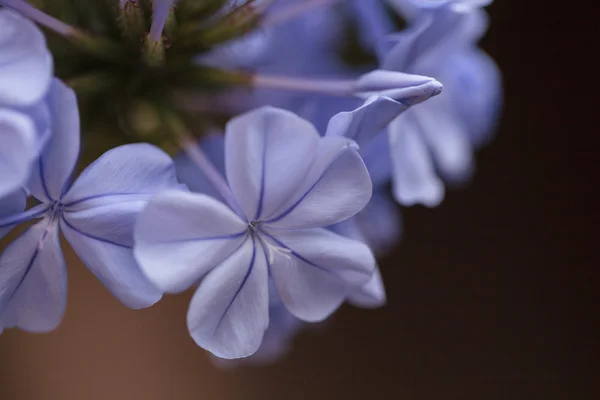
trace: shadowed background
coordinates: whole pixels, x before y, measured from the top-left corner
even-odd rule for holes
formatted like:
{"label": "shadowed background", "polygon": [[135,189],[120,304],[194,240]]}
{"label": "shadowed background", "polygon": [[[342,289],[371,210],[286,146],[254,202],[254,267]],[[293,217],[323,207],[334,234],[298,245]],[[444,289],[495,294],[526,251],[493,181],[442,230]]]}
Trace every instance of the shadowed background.
{"label": "shadowed background", "polygon": [[489,8],[493,26],[482,44],[503,69],[505,85],[505,108],[498,136],[492,144],[478,154],[478,170],[471,187],[450,191],[443,205],[436,209],[411,208],[405,211],[405,238],[395,253],[380,262],[390,299],[387,307],[377,311],[359,310],[346,306],[326,325],[300,335],[290,356],[272,367],[246,368],[224,371],[214,367],[206,353],[194,345],[185,328],[185,315],[190,295],[168,296],[150,310],[130,311],[119,304],[69,252],[69,300],[66,318],[57,331],[47,335],[33,335],[11,330],[0,336],[0,400],[191,399],[230,400],[245,399],[404,399],[408,400],[581,399],[598,398],[599,368],[597,262],[586,248],[592,234],[586,229],[599,214],[592,206],[592,171],[599,149],[583,142],[586,137],[598,135],[598,128],[591,123],[597,102],[589,85],[595,71],[585,57],[597,44],[597,29],[583,21],[584,9],[552,8],[549,1],[510,2],[499,0]]}

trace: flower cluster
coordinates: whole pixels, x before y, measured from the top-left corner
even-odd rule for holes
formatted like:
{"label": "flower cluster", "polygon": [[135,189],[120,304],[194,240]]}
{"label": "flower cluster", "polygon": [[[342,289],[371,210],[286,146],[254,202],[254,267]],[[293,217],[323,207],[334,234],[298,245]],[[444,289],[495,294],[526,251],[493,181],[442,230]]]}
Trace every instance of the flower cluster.
{"label": "flower cluster", "polygon": [[195,343],[222,359],[272,360],[286,351],[293,337],[304,324],[326,320],[345,302],[369,308],[382,306],[387,298],[375,256],[390,250],[401,237],[401,220],[397,204],[435,206],[444,198],[444,181],[465,181],[473,172],[473,152],[492,136],[501,100],[500,75],[493,61],[476,46],[487,27],[484,0],[106,0],[88,3],[63,0],[0,0],[0,239],[17,227],[21,234],[0,252],[0,330],[16,327],[31,332],[46,332],[58,327],[66,309],[67,275],[59,238],[61,233],[86,267],[128,308],[145,308],[159,301],[163,294],[195,289],[186,323]]}

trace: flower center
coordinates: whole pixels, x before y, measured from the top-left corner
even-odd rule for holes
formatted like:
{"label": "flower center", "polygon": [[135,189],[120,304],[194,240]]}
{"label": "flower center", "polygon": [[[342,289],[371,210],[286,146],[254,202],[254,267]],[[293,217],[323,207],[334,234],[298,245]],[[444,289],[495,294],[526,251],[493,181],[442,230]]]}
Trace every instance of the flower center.
{"label": "flower center", "polygon": [[257,227],[261,222],[262,221],[252,221],[248,223],[248,229],[251,234],[253,234],[255,231]]}
{"label": "flower center", "polygon": [[59,201],[54,201],[51,205],[49,210],[48,213],[50,217],[50,221],[51,223],[61,216],[63,211],[64,211],[64,204]]}

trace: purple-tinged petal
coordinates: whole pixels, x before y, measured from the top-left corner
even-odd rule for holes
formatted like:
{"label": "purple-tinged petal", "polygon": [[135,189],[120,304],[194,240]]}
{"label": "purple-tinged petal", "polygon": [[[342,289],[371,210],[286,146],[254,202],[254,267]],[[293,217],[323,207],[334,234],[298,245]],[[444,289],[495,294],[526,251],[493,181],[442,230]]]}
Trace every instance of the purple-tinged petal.
{"label": "purple-tinged petal", "polygon": [[494,60],[482,51],[476,48],[472,48],[448,60],[448,67],[444,70],[443,80],[448,83],[448,95],[452,96],[453,102],[462,121],[466,124],[470,138],[475,147],[479,147],[487,143],[492,138],[502,104],[502,89],[501,74]]}
{"label": "purple-tinged petal", "polygon": [[265,222],[269,227],[279,229],[294,229],[323,227],[339,222],[356,214],[368,203],[372,193],[372,187],[368,172],[362,160],[356,150],[356,143],[343,137],[331,136],[322,138],[310,170],[294,195],[273,217]]}
{"label": "purple-tinged petal", "polygon": [[396,200],[401,204],[407,206],[422,204],[432,208],[439,205],[444,196],[444,185],[435,173],[433,161],[419,130],[418,122],[409,114],[404,114],[390,124],[389,128],[390,150],[392,156],[393,178],[393,193]]}
{"label": "purple-tinged petal", "polygon": [[443,88],[442,84],[433,78],[388,70],[376,70],[361,76],[354,84],[355,95],[361,98],[365,99],[371,96],[381,96],[388,97],[403,104],[407,107],[415,105],[441,93]]}
{"label": "purple-tinged petal", "polygon": [[30,332],[47,332],[56,328],[62,319],[66,305],[67,281],[65,261],[60,248],[58,228],[56,224],[49,225],[47,219],[30,228],[9,246],[5,250],[0,259],[0,331],[4,328],[17,327]]}
{"label": "purple-tinged petal", "polygon": [[384,306],[386,302],[386,294],[379,268],[376,269],[370,280],[365,284],[353,290],[349,296],[348,301],[355,306],[363,308],[378,308]]}
{"label": "purple-tinged petal", "polygon": [[74,204],[101,198],[107,202],[119,201],[119,196],[136,195],[144,195],[148,197],[161,190],[170,189],[179,187],[173,160],[163,151],[152,145],[142,143],[119,146],[105,153],[82,172],[63,199],[63,204]]}
{"label": "purple-tinged petal", "polygon": [[269,324],[268,270],[264,252],[259,242],[254,237],[247,237],[239,248],[204,278],[193,297],[188,311],[187,324],[191,335],[198,345],[211,352],[218,357],[229,359],[251,356],[259,349],[265,331]]}
{"label": "purple-tinged petal", "polygon": [[249,221],[268,218],[290,198],[310,168],[312,159],[319,144],[320,137],[313,126],[307,121],[290,112],[270,107],[263,107],[235,118],[227,124],[225,139],[227,180],[234,194]]}
{"label": "purple-tinged petal", "polygon": [[[63,234],[71,246],[86,266],[104,285],[107,289],[125,305],[130,308],[137,309],[148,307],[154,304],[162,298],[162,292],[158,289],[147,279],[138,266],[134,258],[131,246],[121,244],[86,232],[75,226],[76,223],[85,227],[86,223],[90,225],[102,220],[107,215],[102,215],[101,212],[110,213],[116,211],[111,206],[103,210],[96,208],[91,210],[97,215],[88,215],[87,220],[79,218],[76,222],[71,223],[66,215],[60,223]],[[117,232],[124,227],[117,225],[115,237],[120,239],[124,236],[122,232]]]}
{"label": "purple-tinged petal", "polygon": [[40,200],[46,202],[60,199],[66,189],[78,158],[80,141],[80,122],[76,96],[74,92],[59,80],[54,79],[47,99],[52,120],[52,134],[34,169],[29,184],[29,188],[34,196]]}
{"label": "purple-tinged petal", "polygon": [[449,180],[457,182],[464,181],[471,177],[474,168],[473,147],[465,125],[458,116],[453,104],[454,97],[442,95],[421,107],[411,110],[411,115],[417,126],[430,151],[435,165],[443,177]]}
{"label": "purple-tinged petal", "polygon": [[[223,201],[222,197],[206,177],[202,171],[185,153],[181,153],[175,159],[175,165],[179,181],[187,186],[192,192],[205,194],[218,200]],[[219,135],[211,135],[201,140],[198,144],[209,160],[222,175],[225,176],[224,137]]]}
{"label": "purple-tinged petal", "polygon": [[346,238],[324,229],[309,229],[285,231],[264,230],[262,241],[266,251],[270,271],[279,296],[289,311],[299,319],[310,322],[322,321],[337,309],[352,289],[367,282],[375,270],[375,261],[372,253],[366,245]]}
{"label": "purple-tinged petal", "polygon": [[455,53],[458,49],[473,45],[487,29],[487,20],[485,12],[477,11],[466,13],[459,13],[448,10],[438,10],[428,13],[424,13],[411,25],[409,29],[389,37],[387,45],[389,49],[382,63],[382,68],[386,70],[428,74],[440,69],[447,57]]}
{"label": "purple-tinged petal", "polygon": [[409,107],[392,99],[387,97],[373,96],[366,100],[366,102],[358,108],[352,111],[338,113],[331,118],[327,127],[325,136],[342,136],[354,140],[361,148],[369,143],[377,134],[381,133],[388,124]]}
{"label": "purple-tinged petal", "polygon": [[20,189],[0,199],[0,239],[4,237],[13,227],[22,222],[19,218],[15,218],[26,208],[26,193]]}
{"label": "purple-tinged petal", "polygon": [[167,292],[180,292],[191,286],[212,269],[233,253],[246,238],[248,226],[235,213],[222,203],[205,195],[176,191],[168,191],[158,194],[149,201],[147,207],[140,215],[135,228],[135,242],[134,253],[143,271],[156,286]]}
{"label": "purple-tinged petal", "polygon": [[15,12],[5,9],[0,9],[0,106],[6,105],[11,106],[28,106],[40,101],[47,91],[49,87],[53,70],[51,54],[47,48],[45,38],[40,29],[33,23]]}
{"label": "purple-tinged petal", "polygon": [[0,197],[7,195],[16,190],[25,183],[30,173],[31,165],[35,158],[37,146],[36,141],[37,137],[33,121],[28,117],[22,113],[0,108]]}
{"label": "purple-tinged petal", "polygon": [[354,217],[330,227],[332,231],[349,238],[360,241],[368,245],[376,255],[382,255],[387,253],[399,242],[402,232],[402,221],[400,212],[398,207],[391,197],[387,190],[382,190],[375,191],[368,205]]}

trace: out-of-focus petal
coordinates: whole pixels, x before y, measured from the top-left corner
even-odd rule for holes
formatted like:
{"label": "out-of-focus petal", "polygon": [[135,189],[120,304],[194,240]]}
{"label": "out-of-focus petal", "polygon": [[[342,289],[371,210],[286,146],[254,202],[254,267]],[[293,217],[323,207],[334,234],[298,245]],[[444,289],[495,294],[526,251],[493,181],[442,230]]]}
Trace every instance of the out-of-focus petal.
{"label": "out-of-focus petal", "polygon": [[13,221],[8,221],[9,217],[15,216],[23,211],[26,206],[26,195],[24,191],[20,189],[0,199],[0,239],[6,235],[15,225],[21,222],[17,218],[16,222],[13,218],[9,218]]}
{"label": "out-of-focus petal", "polygon": [[356,150],[356,143],[343,137],[331,136],[322,139],[319,146],[311,168],[296,192],[284,206],[271,219],[264,222],[270,227],[280,229],[294,229],[323,227],[339,222],[356,214],[368,203],[372,193],[372,187],[368,172],[362,160]]}
{"label": "out-of-focus petal", "polygon": [[25,183],[30,173],[31,165],[36,155],[36,134],[35,127],[32,120],[22,113],[0,108],[0,197],[7,195],[16,190]]}
{"label": "out-of-focus petal", "polygon": [[406,206],[421,204],[431,207],[439,205],[444,196],[444,185],[435,173],[433,161],[419,130],[418,124],[410,114],[404,114],[390,124],[389,128],[390,150],[392,156],[393,178],[393,190],[394,196],[399,203]]}
{"label": "out-of-focus petal", "polygon": [[[224,201],[220,194],[206,178],[202,170],[183,152],[175,158],[175,166],[179,181],[187,186],[192,192],[205,194],[220,201]],[[222,175],[225,176],[224,136],[216,135],[211,135],[201,140],[199,145],[209,160]]]}
{"label": "out-of-focus petal", "polygon": [[379,268],[376,269],[370,280],[365,284],[353,290],[349,296],[348,301],[355,306],[363,308],[375,308],[382,307],[386,302],[386,294]]}
{"label": "out-of-focus petal", "polygon": [[4,105],[13,106],[28,106],[40,101],[47,91],[49,87],[53,70],[51,54],[47,48],[45,38],[43,34],[34,23],[14,12],[7,9],[0,9],[0,61],[0,107]]}
{"label": "out-of-focus petal", "polygon": [[80,142],[80,126],[79,113],[75,93],[62,82],[55,78],[51,86],[47,101],[49,106],[52,122],[52,134],[33,171],[29,186],[33,195],[40,200],[45,202],[60,199],[67,188],[79,154]]}
{"label": "out-of-focus petal", "polygon": [[60,247],[58,229],[56,224],[49,226],[47,219],[31,227],[5,250],[0,259],[0,332],[4,328],[16,327],[31,332],[47,332],[56,328],[62,319],[66,305],[67,278],[65,262]]}
{"label": "out-of-focus petal", "polygon": [[292,314],[305,321],[316,322],[326,318],[337,309],[352,289],[367,282],[373,273],[375,266],[374,256],[366,245],[346,238],[324,229],[284,231],[265,230],[263,244],[266,248],[270,271],[281,300]]}
{"label": "out-of-focus petal", "polygon": [[227,180],[234,194],[249,221],[268,218],[292,196],[311,166],[311,162],[318,147],[320,138],[314,127],[307,121],[290,112],[269,107],[264,107],[235,118],[227,124],[225,140]]}
{"label": "out-of-focus petal", "polygon": [[188,288],[234,252],[245,239],[247,232],[247,225],[232,211],[222,203],[205,195],[174,191],[168,191],[159,194],[152,198],[139,218],[135,228],[135,244],[134,253],[143,271],[156,286],[167,292],[179,292]]}
{"label": "out-of-focus petal", "polygon": [[190,333],[198,345],[211,352],[218,357],[230,359],[250,356],[259,349],[265,331],[269,324],[268,270],[264,252],[255,238],[247,237],[242,245],[216,268],[205,277],[194,295],[190,304],[187,321]]}
{"label": "out-of-focus petal", "polygon": [[448,94],[456,93],[461,95],[453,96],[453,104],[459,114],[462,121],[466,124],[472,143],[477,147],[486,144],[491,138],[497,124],[502,102],[502,85],[500,72],[495,62],[489,56],[479,49],[471,48],[448,60],[448,67],[443,79],[448,83]]}
{"label": "out-of-focus petal", "polygon": [[453,103],[454,97],[443,95],[417,109],[411,110],[411,116],[419,130],[429,149],[435,165],[442,176],[446,179],[456,182],[461,182],[470,178],[474,168],[473,152],[474,150],[465,124],[459,117]]}

